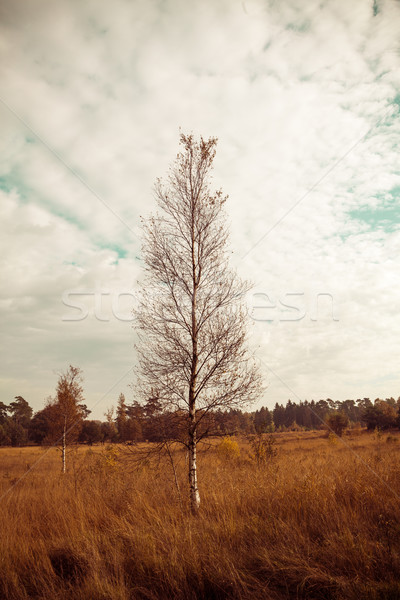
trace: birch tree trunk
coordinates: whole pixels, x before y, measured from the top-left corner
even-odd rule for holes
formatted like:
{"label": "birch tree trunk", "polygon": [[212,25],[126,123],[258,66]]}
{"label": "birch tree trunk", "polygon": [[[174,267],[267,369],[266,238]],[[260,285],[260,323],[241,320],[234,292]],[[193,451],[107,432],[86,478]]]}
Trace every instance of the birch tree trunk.
{"label": "birch tree trunk", "polygon": [[190,501],[191,513],[196,514],[200,507],[200,497],[197,480],[197,439],[195,426],[195,421],[194,417],[195,413],[194,411],[192,419],[193,423],[189,432],[189,441],[188,445],[189,461],[189,479]]}
{"label": "birch tree trunk", "polygon": [[64,416],[64,424],[63,428],[62,445],[62,473],[65,474],[66,472],[66,429],[67,419],[65,414]]}
{"label": "birch tree trunk", "polygon": [[200,496],[197,481],[197,446],[196,423],[196,389],[198,362],[198,331],[196,309],[197,311],[197,293],[200,276],[198,269],[196,251],[195,216],[196,200],[192,178],[193,168],[193,157],[190,153],[189,166],[190,202],[191,234],[191,252],[192,274],[192,296],[191,319],[192,352],[191,371],[188,403],[189,413],[188,449],[189,453],[189,476],[190,504],[192,513],[196,514],[200,506]]}

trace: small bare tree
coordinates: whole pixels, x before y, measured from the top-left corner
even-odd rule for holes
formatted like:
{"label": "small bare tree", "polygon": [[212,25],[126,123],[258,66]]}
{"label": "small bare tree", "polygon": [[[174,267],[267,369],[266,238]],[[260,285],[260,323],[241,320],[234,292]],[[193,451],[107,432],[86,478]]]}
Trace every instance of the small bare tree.
{"label": "small bare tree", "polygon": [[51,398],[47,401],[46,410],[49,421],[49,431],[46,437],[47,441],[51,443],[61,444],[62,473],[66,473],[66,458],[67,446],[77,441],[82,425],[83,420],[90,412],[83,403],[84,399],[82,384],[83,379],[81,368],[70,366],[66,372],[60,374],[57,387],[55,400]]}
{"label": "small bare tree", "polygon": [[138,386],[143,398],[147,399],[155,391],[163,409],[184,417],[185,441],[189,454],[188,468],[191,510],[196,514],[200,504],[197,475],[196,450],[198,441],[207,434],[207,428],[203,426],[214,409],[239,407],[254,401],[261,389],[261,381],[257,366],[247,347],[246,311],[244,305],[244,295],[250,287],[229,268],[227,245],[228,234],[223,206],[226,199],[220,190],[210,192],[210,177],[217,139],[195,141],[192,135],[182,135],[179,140],[183,148],[169,172],[166,187],[160,179],[156,181],[155,192],[160,213],[144,222],[143,258],[145,266],[145,273],[135,320],[139,340],[137,346],[139,361]]}

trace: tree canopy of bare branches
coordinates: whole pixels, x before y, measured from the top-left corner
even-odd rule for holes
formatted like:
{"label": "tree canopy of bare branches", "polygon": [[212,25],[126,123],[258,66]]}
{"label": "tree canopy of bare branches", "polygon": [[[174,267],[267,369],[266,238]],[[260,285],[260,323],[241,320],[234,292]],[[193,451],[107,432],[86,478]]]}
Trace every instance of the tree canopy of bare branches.
{"label": "tree canopy of bare branches", "polygon": [[213,410],[239,407],[254,401],[260,392],[261,382],[257,366],[247,347],[247,327],[244,297],[249,288],[248,283],[241,280],[229,266],[227,242],[228,236],[224,206],[226,199],[221,190],[211,191],[210,183],[217,142],[215,138],[195,140],[193,136],[181,134],[181,149],[167,176],[167,181],[156,180],[155,191],[159,212],[143,223],[144,234],[143,253],[145,272],[138,306],[135,312],[135,324],[139,340],[137,346],[139,361],[138,386],[144,399],[155,395],[163,408],[185,418],[184,439],[189,451],[189,477],[190,499],[193,512],[198,510],[200,502],[197,480],[196,443],[209,432],[203,425]]}

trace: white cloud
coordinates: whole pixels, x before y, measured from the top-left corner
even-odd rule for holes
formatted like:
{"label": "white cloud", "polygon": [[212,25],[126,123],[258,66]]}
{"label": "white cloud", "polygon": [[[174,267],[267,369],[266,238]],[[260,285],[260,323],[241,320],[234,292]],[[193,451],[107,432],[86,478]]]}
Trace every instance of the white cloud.
{"label": "white cloud", "polygon": [[[373,231],[369,225],[351,218],[349,210],[362,206],[375,207],[399,182],[398,151],[399,119],[392,104],[400,85],[399,25],[400,7],[394,0],[381,1],[375,18],[370,3],[337,1],[318,2],[208,1],[192,5],[182,2],[83,2],[76,4],[43,0],[32,5],[20,0],[2,7],[0,31],[2,98],[30,127],[26,128],[5,106],[1,105],[0,176],[3,180],[0,202],[3,229],[1,257],[3,329],[8,351],[3,366],[3,402],[20,393],[37,409],[55,386],[56,372],[76,362],[85,369],[88,404],[97,400],[134,363],[133,340],[129,323],[112,318],[108,322],[95,319],[92,295],[85,298],[90,311],[84,322],[63,321],[66,309],[61,300],[64,290],[130,290],[140,271],[138,229],[139,217],[154,207],[151,189],[155,177],[163,175],[177,150],[178,128],[220,138],[215,167],[215,182],[230,194],[228,209],[232,232],[233,261],[241,274],[256,281],[256,290],[272,295],[277,301],[273,324],[256,322],[252,328],[261,358],[302,398],[396,395],[399,382],[395,362],[399,325],[395,312],[398,283],[399,232]],[[302,292],[306,315],[300,321],[282,322],[278,300],[293,292]],[[272,404],[293,395],[272,374],[264,401]],[[320,298],[320,319],[311,321],[317,294],[331,294],[340,321],[332,321],[326,296]],[[112,295],[102,297],[109,314]],[[112,401],[109,397],[100,404],[97,415]]]}

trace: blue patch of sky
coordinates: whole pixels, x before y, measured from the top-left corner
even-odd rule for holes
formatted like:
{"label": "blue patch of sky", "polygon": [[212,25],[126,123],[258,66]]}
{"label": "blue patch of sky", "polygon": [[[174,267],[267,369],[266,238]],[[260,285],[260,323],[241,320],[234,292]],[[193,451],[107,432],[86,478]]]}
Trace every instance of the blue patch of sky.
{"label": "blue patch of sky", "polygon": [[387,193],[378,196],[379,203],[373,206],[365,205],[353,209],[348,212],[350,219],[355,220],[367,227],[369,231],[381,231],[388,233],[398,230],[400,227],[400,186],[396,186]]}
{"label": "blue patch of sky", "polygon": [[6,192],[6,193],[10,193],[16,187],[8,177],[0,177],[0,189]]}
{"label": "blue patch of sky", "polygon": [[311,25],[311,21],[307,19],[301,20],[299,19],[298,21],[294,21],[287,24],[286,29],[290,31],[293,31],[297,33],[305,33],[310,30]]}
{"label": "blue patch of sky", "polygon": [[398,93],[394,98],[392,103],[397,105],[400,109],[400,93]]}
{"label": "blue patch of sky", "polygon": [[117,254],[119,260],[127,257],[127,250],[124,248],[119,244],[110,243],[106,242],[97,242],[97,246],[102,249],[106,249],[111,250]]}
{"label": "blue patch of sky", "polygon": [[[87,225],[64,207],[59,207],[46,198],[42,196],[38,198],[37,193],[32,189],[25,185],[14,171],[6,176],[0,177],[0,189],[8,193],[14,190],[18,192],[18,196],[20,203],[24,205],[30,203],[33,199],[48,212],[74,226],[81,231],[87,231],[90,238]],[[115,262],[116,265],[119,259],[127,258],[127,250],[120,244],[115,243],[95,238],[92,243],[99,249],[107,249],[116,253],[118,258]]]}
{"label": "blue patch of sky", "polygon": [[72,224],[81,230],[85,230],[86,228],[82,222],[74,215],[63,207],[58,207],[49,200],[42,196],[38,197],[37,192],[33,189],[26,185],[16,171],[13,171],[6,176],[0,178],[0,188],[8,193],[14,190],[18,193],[18,197],[21,204],[23,205],[35,202],[40,206],[44,207],[50,213]]}
{"label": "blue patch of sky", "polygon": [[75,261],[63,261],[62,265],[68,265],[76,267],[80,267],[81,265],[81,264]]}

